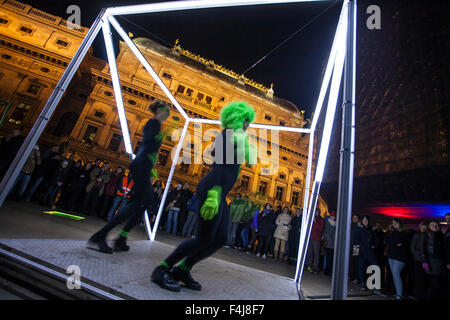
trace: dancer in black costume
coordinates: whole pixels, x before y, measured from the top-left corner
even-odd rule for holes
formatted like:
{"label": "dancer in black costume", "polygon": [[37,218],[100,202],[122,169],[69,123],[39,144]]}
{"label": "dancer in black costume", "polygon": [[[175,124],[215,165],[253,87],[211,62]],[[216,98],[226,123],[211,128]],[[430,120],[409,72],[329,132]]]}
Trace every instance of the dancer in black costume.
{"label": "dancer in black costume", "polygon": [[[227,194],[233,187],[238,178],[244,154],[247,163],[256,164],[255,150],[248,142],[246,131],[250,123],[254,121],[255,115],[254,109],[245,102],[233,102],[222,109],[220,117],[223,130],[215,139],[215,157],[212,170],[199,182],[196,191],[199,201],[199,228],[198,237],[184,241],[153,271],[152,280],[163,288],[174,291],[180,291],[179,281],[184,283],[186,287],[195,290],[201,290],[201,285],[192,278],[190,271],[195,264],[213,254],[226,243],[230,213],[226,198]],[[227,145],[229,149],[234,151],[234,155],[226,155]],[[222,149],[219,145],[218,141],[222,141]],[[175,267],[173,266],[181,260],[180,264]]]}
{"label": "dancer in black costume", "polygon": [[105,253],[112,253],[113,249],[107,245],[106,240],[107,234],[118,225],[127,220],[125,227],[121,230],[119,236],[114,243],[114,250],[119,251],[128,251],[130,247],[126,244],[126,240],[130,231],[140,220],[146,209],[152,201],[155,201],[152,186],[152,178],[157,176],[156,172],[153,168],[157,161],[158,154],[164,135],[161,131],[162,123],[167,120],[170,113],[169,108],[164,102],[156,101],[151,104],[149,109],[154,113],[154,117],[147,122],[144,128],[144,133],[142,145],[136,157],[131,163],[130,168],[134,181],[131,198],[126,205],[115,215],[113,219],[91,237],[88,242],[87,247]]}

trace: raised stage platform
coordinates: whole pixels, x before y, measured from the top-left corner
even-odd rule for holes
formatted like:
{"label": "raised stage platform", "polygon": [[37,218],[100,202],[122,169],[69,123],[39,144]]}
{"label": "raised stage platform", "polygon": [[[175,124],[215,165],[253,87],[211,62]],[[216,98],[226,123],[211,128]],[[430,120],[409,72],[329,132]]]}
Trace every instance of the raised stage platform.
{"label": "raised stage platform", "polygon": [[114,296],[126,299],[159,300],[299,300],[295,280],[289,278],[258,270],[226,261],[211,257],[198,264],[192,271],[194,278],[202,284],[203,288],[200,292],[182,288],[181,292],[172,292],[162,289],[150,280],[151,274],[156,265],[172,251],[175,247],[156,241],[130,241],[131,252],[121,252],[110,255],[87,249],[85,240],[51,239],[0,239],[0,247],[4,250],[62,274],[72,265],[76,265],[80,268],[82,286],[95,287]]}

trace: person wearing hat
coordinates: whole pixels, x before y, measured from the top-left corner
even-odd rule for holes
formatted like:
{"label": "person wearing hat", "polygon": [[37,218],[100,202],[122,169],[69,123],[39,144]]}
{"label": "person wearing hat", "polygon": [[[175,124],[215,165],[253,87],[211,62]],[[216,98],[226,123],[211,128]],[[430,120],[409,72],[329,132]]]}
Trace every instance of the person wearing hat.
{"label": "person wearing hat", "polygon": [[322,235],[325,241],[324,245],[325,251],[325,267],[324,274],[330,276],[332,275],[332,271],[334,254],[335,241],[336,221],[336,212],[331,212],[329,218],[325,222],[324,229]]}
{"label": "person wearing hat", "polygon": [[16,200],[19,201],[23,196],[27,187],[31,180],[33,173],[35,169],[36,165],[41,165],[41,159],[40,155],[39,146],[35,145],[32,150],[32,151],[24,165],[11,190],[10,195],[18,184],[20,189],[17,191],[17,196]]}
{"label": "person wearing hat", "polygon": [[114,251],[128,251],[129,247],[126,243],[129,233],[134,226],[138,224],[147,207],[155,200],[152,188],[152,177],[158,176],[154,167],[156,165],[160,147],[166,133],[161,132],[162,124],[166,121],[169,116],[170,112],[168,105],[161,101],[157,100],[150,105],[149,110],[154,113],[154,117],[147,122],[144,128],[142,145],[136,157],[130,164],[130,171],[133,177],[134,183],[131,193],[131,198],[109,222],[89,239],[87,245],[88,248],[111,254],[113,249],[107,245],[106,238],[109,232],[118,225],[127,220],[127,222],[114,242]]}

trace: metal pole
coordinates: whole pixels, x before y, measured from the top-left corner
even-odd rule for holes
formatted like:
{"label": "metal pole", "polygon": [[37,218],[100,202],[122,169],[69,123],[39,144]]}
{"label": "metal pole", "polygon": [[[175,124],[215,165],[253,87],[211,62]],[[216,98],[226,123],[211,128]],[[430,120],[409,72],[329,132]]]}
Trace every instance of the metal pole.
{"label": "metal pole", "polygon": [[101,28],[106,9],[102,9],[74,56],[68,66],[42,111],[19,150],[0,184],[0,206],[2,205],[10,190],[32,150],[42,133],[67,88],[91,45]]}
{"label": "metal pole", "polygon": [[178,161],[179,156],[184,140],[190,120],[191,119],[186,119],[186,121],[185,125],[181,134],[179,143],[177,147],[175,156],[173,160],[171,168],[166,184],[162,199],[161,200],[158,211],[154,226],[150,236],[150,240],[152,241],[155,239],[158,228],[159,223],[164,206],[168,193],[171,181]]}
{"label": "metal pole", "polygon": [[348,269],[350,245],[349,241],[350,237],[350,229],[352,205],[353,178],[354,156],[355,132],[355,93],[356,79],[355,75],[356,67],[356,0],[350,0],[349,6],[346,62],[344,84],[344,98],[342,124],[342,129],[340,157],[340,166],[338,195],[337,216],[336,236],[332,280],[332,300],[343,300],[347,298],[348,273]]}

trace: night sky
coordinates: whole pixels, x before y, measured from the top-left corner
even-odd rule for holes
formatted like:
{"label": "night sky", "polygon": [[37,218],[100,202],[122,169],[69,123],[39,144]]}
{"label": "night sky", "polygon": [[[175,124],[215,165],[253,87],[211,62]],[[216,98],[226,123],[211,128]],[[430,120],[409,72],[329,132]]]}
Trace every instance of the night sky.
{"label": "night sky", "polygon": [[[268,87],[273,82],[276,96],[291,101],[301,109],[306,111],[306,118],[310,117],[310,113],[314,109],[320,87],[322,73],[326,63],[337,23],[342,1],[325,1],[294,4],[287,4],[196,10],[164,13],[124,16],[129,20],[150,32],[150,34],[133,25],[119,17],[118,20],[127,32],[132,32],[135,37],[147,37],[167,46],[172,46],[178,37],[182,47],[224,66],[238,73],[243,72],[315,17],[327,9],[322,15],[255,67],[246,73],[246,76]],[[21,0],[43,11],[68,19],[70,14],[66,13],[67,6],[75,4],[81,8],[81,25],[89,28],[102,7],[159,2],[138,0],[133,1],[69,0]],[[106,60],[106,55],[102,43],[101,32],[94,47],[96,56]],[[115,40],[119,39],[117,34]]]}

